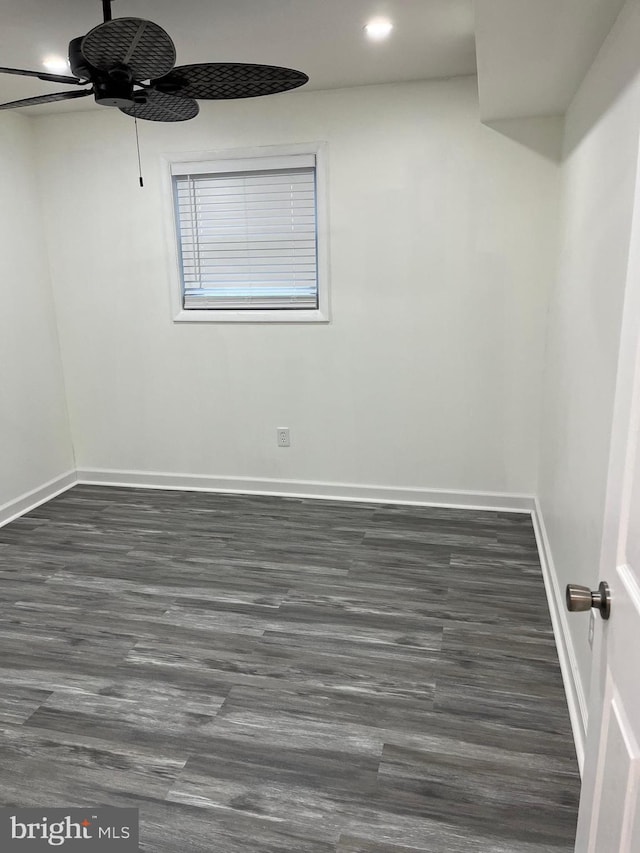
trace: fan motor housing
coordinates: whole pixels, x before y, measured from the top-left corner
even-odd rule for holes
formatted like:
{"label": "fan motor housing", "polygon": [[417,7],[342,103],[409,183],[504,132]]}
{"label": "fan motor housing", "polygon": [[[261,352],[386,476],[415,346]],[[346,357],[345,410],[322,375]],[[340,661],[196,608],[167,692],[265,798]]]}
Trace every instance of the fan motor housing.
{"label": "fan motor housing", "polygon": [[94,80],[94,88],[95,100],[97,104],[104,106],[123,108],[128,107],[132,107],[136,102],[133,95],[133,84],[125,80],[115,80],[108,77]]}

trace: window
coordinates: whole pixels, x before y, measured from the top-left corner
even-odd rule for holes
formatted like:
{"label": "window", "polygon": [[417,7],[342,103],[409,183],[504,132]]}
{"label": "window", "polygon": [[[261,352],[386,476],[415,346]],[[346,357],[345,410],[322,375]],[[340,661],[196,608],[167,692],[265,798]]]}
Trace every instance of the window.
{"label": "window", "polygon": [[181,304],[176,319],[182,321],[327,321],[327,265],[324,257],[326,236],[322,166],[319,145],[312,150],[245,156],[234,155],[227,158],[171,164]]}

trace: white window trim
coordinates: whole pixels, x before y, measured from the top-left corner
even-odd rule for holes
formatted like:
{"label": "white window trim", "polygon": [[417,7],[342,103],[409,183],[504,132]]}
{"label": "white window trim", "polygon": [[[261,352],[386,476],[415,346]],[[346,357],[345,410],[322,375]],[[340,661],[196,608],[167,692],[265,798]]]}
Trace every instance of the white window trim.
{"label": "white window trim", "polygon": [[[171,257],[170,269],[171,303],[173,323],[186,323],[326,323],[330,323],[330,276],[327,145],[323,142],[292,145],[174,154],[167,154],[162,157],[167,241]],[[227,161],[231,168],[241,168],[242,162],[254,158],[272,158],[275,168],[279,158],[288,157],[302,154],[314,155],[316,159],[316,192],[318,247],[317,263],[318,267],[318,309],[266,309],[246,310],[224,309],[183,309],[182,281],[178,248],[176,214],[173,198],[172,175],[174,169],[186,164],[207,171],[207,164],[214,162],[219,167],[222,161]]]}

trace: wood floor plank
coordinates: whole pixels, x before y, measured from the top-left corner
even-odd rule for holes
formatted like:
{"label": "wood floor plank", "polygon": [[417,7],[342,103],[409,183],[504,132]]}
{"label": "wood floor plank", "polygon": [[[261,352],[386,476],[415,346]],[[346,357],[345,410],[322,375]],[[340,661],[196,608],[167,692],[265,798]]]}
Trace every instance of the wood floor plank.
{"label": "wood floor plank", "polygon": [[165,797],[186,762],[186,757],[169,756],[137,745],[100,739],[100,727],[96,728],[93,736],[85,736],[79,732],[68,733],[23,726],[2,726],[0,730],[0,794],[2,805],[31,807],[46,806],[56,807],[109,804],[123,797]]}
{"label": "wood floor plank", "polygon": [[492,835],[521,842],[537,840],[541,843],[563,840],[569,845],[573,839],[573,828],[566,816],[573,817],[579,803],[574,782],[573,762],[519,756],[508,761],[499,753],[486,752],[421,750],[385,745],[379,772],[379,790],[385,801],[425,817],[466,826],[482,835]]}

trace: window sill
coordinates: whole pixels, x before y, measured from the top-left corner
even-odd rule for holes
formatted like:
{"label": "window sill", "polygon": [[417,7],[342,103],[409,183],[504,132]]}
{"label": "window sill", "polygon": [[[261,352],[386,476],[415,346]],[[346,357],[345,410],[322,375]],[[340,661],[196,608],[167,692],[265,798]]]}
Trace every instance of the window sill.
{"label": "window sill", "polygon": [[321,309],[309,310],[233,310],[226,309],[216,310],[204,310],[193,309],[189,310],[181,310],[174,318],[175,323],[271,323],[287,324],[304,323],[321,323],[328,324],[330,319],[327,313]]}

